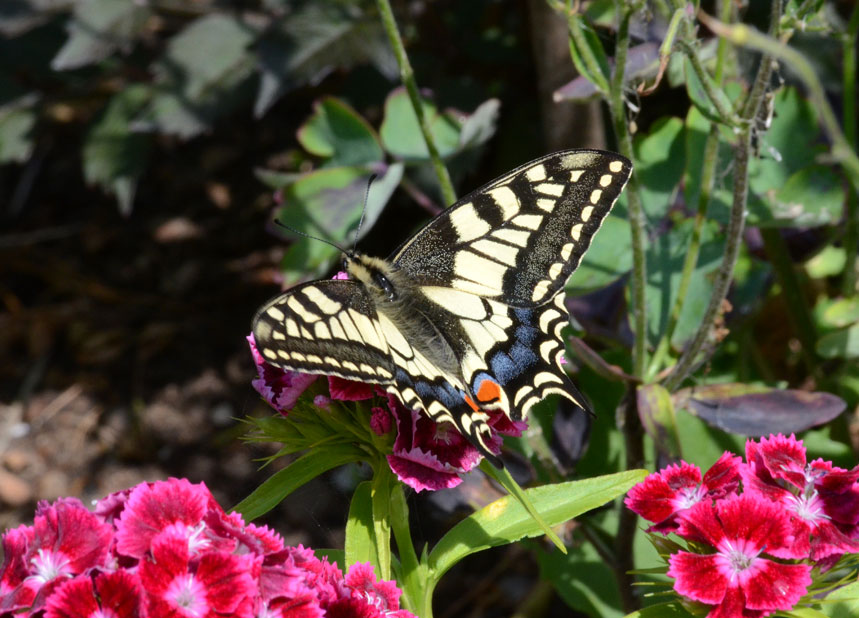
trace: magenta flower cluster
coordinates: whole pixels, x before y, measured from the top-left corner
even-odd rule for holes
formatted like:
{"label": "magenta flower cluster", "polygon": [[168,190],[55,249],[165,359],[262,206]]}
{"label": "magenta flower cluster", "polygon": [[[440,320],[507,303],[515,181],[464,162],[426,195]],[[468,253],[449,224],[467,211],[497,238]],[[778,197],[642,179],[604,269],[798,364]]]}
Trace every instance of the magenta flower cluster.
{"label": "magenta flower cluster", "polygon": [[[396,431],[391,453],[386,455],[389,466],[400,480],[417,491],[453,488],[462,482],[461,475],[470,471],[480,463],[482,456],[452,425],[436,423],[424,414],[404,407],[396,398],[377,386],[327,376],[330,399],[341,401],[359,401],[372,400],[371,416],[365,422],[379,436]],[[258,372],[258,378],[253,381],[253,386],[274,409],[286,416],[307,388],[319,377],[278,369],[266,363],[256,348],[252,334],[247,338]],[[524,421],[513,422],[500,411],[486,411],[490,416],[489,424],[495,433],[488,444],[494,453],[500,453],[503,435],[521,436],[527,425]],[[317,396],[313,401],[322,414],[330,400],[323,396]]]}
{"label": "magenta flower cluster", "polygon": [[336,565],[317,558],[309,548],[285,546],[281,537],[266,527],[245,524],[238,513],[227,514],[215,501],[206,486],[179,479],[143,484],[100,500],[92,513],[77,499],[67,498],[39,505],[32,525],[7,530],[2,539],[5,560],[0,571],[0,617],[41,616],[48,618],[189,618],[290,618],[413,618],[412,614],[399,608],[400,591],[393,582],[377,581],[370,564],[355,564],[344,577]]}
{"label": "magenta flower cluster", "polygon": [[708,618],[757,618],[792,609],[807,592],[812,582],[811,571],[816,565],[822,572],[833,566],[846,553],[859,553],[859,466],[847,471],[820,459],[808,462],[802,441],[781,435],[746,442],[746,461],[726,452],[704,476],[696,466],[682,462],[650,475],[627,494],[626,506],[652,523],[649,532],[674,533],[688,542],[687,550],[675,551],[669,558],[668,575],[674,579],[674,590],[685,598],[710,606]]}

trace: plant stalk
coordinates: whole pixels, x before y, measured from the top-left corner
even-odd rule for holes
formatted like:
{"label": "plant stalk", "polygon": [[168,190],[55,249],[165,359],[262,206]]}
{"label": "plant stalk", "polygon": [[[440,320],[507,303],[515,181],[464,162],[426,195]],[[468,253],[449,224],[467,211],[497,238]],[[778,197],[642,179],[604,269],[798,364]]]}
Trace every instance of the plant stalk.
{"label": "plant stalk", "polygon": [[[765,96],[772,72],[773,60],[769,54],[764,54],[761,60],[754,84],[741,112],[742,127],[739,131],[735,157],[733,198],[723,259],[714,279],[712,293],[702,321],[691,342],[686,348],[672,371],[665,380],[664,387],[671,392],[675,391],[696,365],[697,356],[710,336],[715,321],[721,312],[723,303],[727,294],[741,245],[745,221],[748,192],[748,168],[751,151],[752,125]],[[771,32],[776,33],[781,12],[781,2],[776,0],[773,3],[770,27]]]}
{"label": "plant stalk", "polygon": [[389,0],[377,0],[377,5],[379,9],[383,25],[393,50],[400,72],[401,79],[404,84],[418,120],[421,131],[425,141],[433,168],[438,179],[443,198],[446,205],[452,205],[456,200],[456,196],[449,173],[439,153],[426,118],[423,112],[423,107],[414,73],[403,44]]}

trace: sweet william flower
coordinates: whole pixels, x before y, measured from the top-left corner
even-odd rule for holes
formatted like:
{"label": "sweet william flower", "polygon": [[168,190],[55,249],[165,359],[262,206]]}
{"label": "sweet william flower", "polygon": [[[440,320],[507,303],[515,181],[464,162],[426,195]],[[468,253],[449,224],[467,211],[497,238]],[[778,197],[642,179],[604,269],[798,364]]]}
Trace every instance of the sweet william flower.
{"label": "sweet william flower", "polygon": [[686,539],[711,547],[714,553],[696,553],[680,551],[670,556],[668,575],[675,578],[674,588],[681,595],[711,606],[708,618],[752,618],[771,615],[775,610],[790,610],[806,592],[811,583],[810,566],[806,564],[785,564],[772,558],[802,558],[802,552],[794,549],[789,516],[778,505],[758,497],[742,495],[727,497],[713,504],[701,501],[683,513],[678,520],[677,534]]}
{"label": "sweet william flower", "polygon": [[43,616],[47,618],[245,618],[324,618],[331,616],[380,618],[386,616],[409,618],[413,615],[399,608],[400,590],[391,582],[377,581],[368,565],[356,566],[344,577],[336,565],[319,559],[308,548],[285,546],[281,537],[266,527],[245,524],[238,513],[226,514],[203,484],[193,484],[181,478],[139,485],[104,498],[91,514],[78,500],[64,499],[39,505],[34,524],[6,531],[3,535],[4,562],[0,568],[0,617]]}
{"label": "sweet william flower", "polygon": [[59,586],[47,601],[45,618],[78,618],[82,617],[105,618],[141,618],[145,615],[143,607],[143,599],[138,578],[125,569],[106,573],[97,572],[93,577],[82,575],[66,581]]}
{"label": "sweet william flower", "polygon": [[776,503],[790,515],[791,533],[800,552],[816,561],[826,560],[827,565],[834,563],[842,554],[859,552],[858,530],[859,520],[859,466],[849,471],[832,466],[831,462],[820,460],[808,463],[804,445],[793,436],[776,435],[761,439],[759,443],[748,440],[746,447],[746,458],[748,463],[742,474],[745,492]]}
{"label": "sweet william flower", "polygon": [[701,471],[697,466],[682,461],[678,464],[672,464],[657,473],[650,474],[645,480],[631,489],[625,500],[625,504],[630,510],[655,523],[648,530],[667,534],[676,530],[678,526],[677,516],[700,502],[720,499],[727,495],[736,493],[739,486],[741,459],[726,451],[702,478]]}

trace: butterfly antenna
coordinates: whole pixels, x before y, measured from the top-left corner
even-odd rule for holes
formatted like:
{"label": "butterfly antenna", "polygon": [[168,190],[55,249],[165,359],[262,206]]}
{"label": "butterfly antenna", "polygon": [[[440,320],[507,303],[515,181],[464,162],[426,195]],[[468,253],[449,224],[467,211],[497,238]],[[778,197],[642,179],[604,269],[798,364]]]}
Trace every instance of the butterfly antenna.
{"label": "butterfly antenna", "polygon": [[276,219],[275,218],[274,224],[279,226],[296,234],[307,238],[317,240],[330,245],[336,248],[343,253],[347,253],[344,249],[332,241],[308,234],[290,226]]}
{"label": "butterfly antenna", "polygon": [[364,198],[361,216],[358,225],[356,229],[352,252],[354,255],[357,245],[357,243],[362,225],[365,217],[370,188],[372,184],[378,175],[374,173],[370,176],[368,180]]}

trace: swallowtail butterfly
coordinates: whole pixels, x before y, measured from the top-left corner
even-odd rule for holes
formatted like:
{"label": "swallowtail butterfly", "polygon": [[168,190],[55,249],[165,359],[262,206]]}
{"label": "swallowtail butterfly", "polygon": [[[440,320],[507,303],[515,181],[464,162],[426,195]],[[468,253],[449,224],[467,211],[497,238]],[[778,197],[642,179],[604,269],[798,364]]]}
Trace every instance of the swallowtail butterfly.
{"label": "swallowtail butterfly", "polygon": [[265,361],[283,369],[380,384],[407,406],[422,411],[437,422],[450,422],[498,467],[502,462],[486,447],[490,433],[485,410],[500,410],[513,420],[523,419],[531,407],[549,394],[558,393],[586,410],[588,406],[560,366],[565,347],[560,333],[569,320],[562,290],[631,175],[631,162],[617,154],[595,150],[567,150],[544,156],[512,171],[459,200],[410,238],[387,260],[350,252],[343,256],[349,280],[319,280],[295,286],[262,306],[253,320],[253,335]]}

